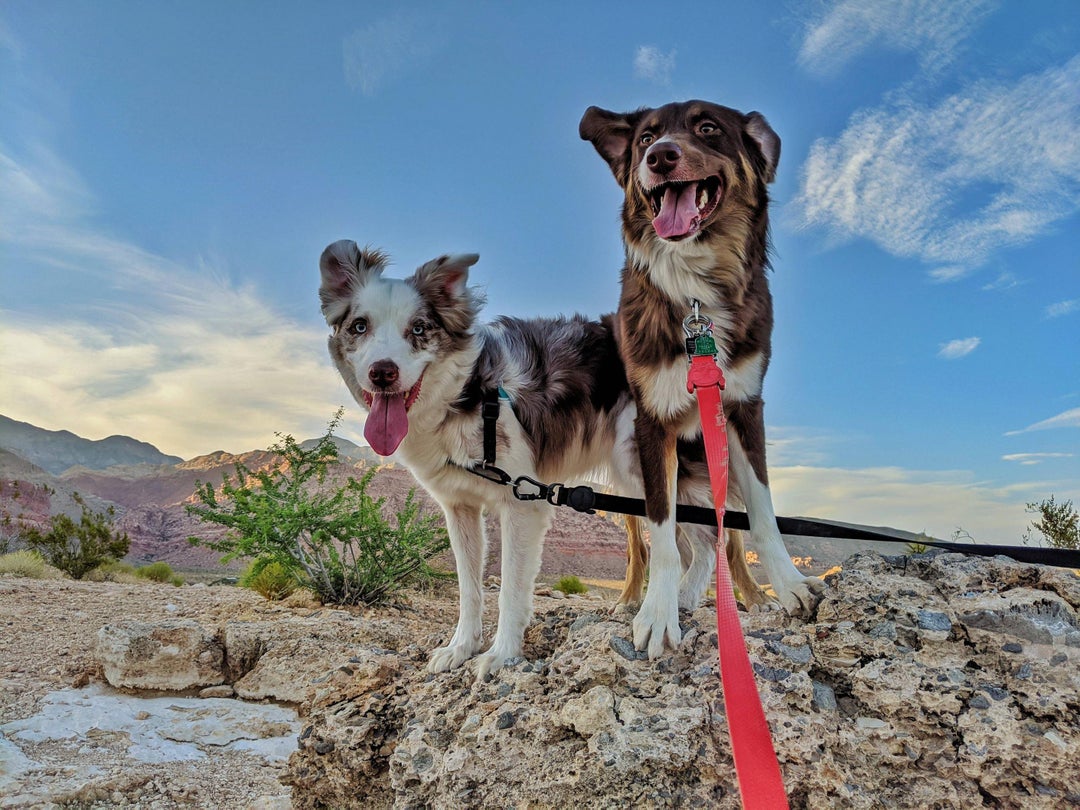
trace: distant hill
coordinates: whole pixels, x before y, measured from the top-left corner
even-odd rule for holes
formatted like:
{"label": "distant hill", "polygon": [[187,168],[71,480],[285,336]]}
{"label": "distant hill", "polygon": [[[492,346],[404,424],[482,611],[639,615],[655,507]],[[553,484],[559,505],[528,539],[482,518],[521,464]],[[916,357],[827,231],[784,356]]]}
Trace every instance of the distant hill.
{"label": "distant hill", "polygon": [[[357,445],[349,440],[335,436],[331,439],[337,448],[340,460],[355,463],[364,463],[370,465],[379,465],[383,463],[383,459],[370,448]],[[319,439],[310,439],[300,442],[300,447],[306,450],[310,450],[318,444]]]}
{"label": "distant hill", "polygon": [[115,435],[101,440],[88,440],[66,430],[50,431],[0,415],[0,449],[7,449],[51,474],[58,475],[77,465],[92,470],[100,470],[119,465],[172,465],[182,462],[183,458],[164,454],[152,445],[126,436]]}
{"label": "distant hill", "polygon": [[[27,449],[0,450],[0,516],[7,515],[41,527],[55,513],[79,514],[71,494],[80,492],[96,510],[114,506],[118,527],[132,538],[130,558],[138,561],[165,560],[182,569],[217,567],[217,554],[187,544],[188,536],[218,537],[222,529],[199,521],[186,511],[199,482],[219,484],[224,475],[233,476],[237,462],[254,472],[272,469],[281,461],[266,449],[237,454],[217,451],[185,461],[162,454],[151,445],[123,436],[92,442],[65,431],[48,431],[0,417],[0,449],[15,444]],[[545,544],[543,572],[555,575],[572,574],[610,579],[621,578],[625,563],[625,538],[621,522],[559,508]],[[373,466],[381,469],[368,490],[373,497],[383,498],[391,512],[401,508],[409,490],[415,488],[423,508],[434,511],[439,508],[405,469],[385,462],[371,450],[335,436],[340,459],[331,467],[328,485],[337,485]],[[821,573],[860,549],[872,548],[882,553],[904,553],[917,536],[890,529],[883,530],[897,536],[897,543],[880,545],[865,542],[785,537],[790,555],[801,558],[800,568],[809,573]],[[496,574],[499,549],[497,525],[489,518],[488,533],[492,539],[488,571]],[[299,443],[308,450],[319,441],[313,438]],[[32,456],[38,457],[53,458],[52,468]],[[125,448],[135,448],[134,454],[122,452]]]}

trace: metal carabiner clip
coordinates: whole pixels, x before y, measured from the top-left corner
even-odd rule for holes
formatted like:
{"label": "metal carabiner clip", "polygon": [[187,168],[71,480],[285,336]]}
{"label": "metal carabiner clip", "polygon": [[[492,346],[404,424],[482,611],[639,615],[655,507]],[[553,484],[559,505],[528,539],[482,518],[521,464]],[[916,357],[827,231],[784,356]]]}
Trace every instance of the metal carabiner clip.
{"label": "metal carabiner clip", "polygon": [[[549,495],[550,487],[527,476],[518,476],[513,483],[513,493],[515,498],[523,501],[546,500]],[[528,485],[536,488],[536,492],[522,492],[522,485]]]}
{"label": "metal carabiner clip", "polygon": [[701,302],[694,298],[691,305],[693,311],[683,320],[682,325],[685,334],[687,338],[695,338],[701,335],[707,334],[711,334],[713,327],[713,323],[710,318],[701,314]]}

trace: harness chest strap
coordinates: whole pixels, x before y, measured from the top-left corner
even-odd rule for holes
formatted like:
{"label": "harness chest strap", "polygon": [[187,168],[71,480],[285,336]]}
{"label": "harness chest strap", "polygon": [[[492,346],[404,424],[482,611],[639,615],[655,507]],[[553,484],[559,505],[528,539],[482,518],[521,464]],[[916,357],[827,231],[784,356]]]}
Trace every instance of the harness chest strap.
{"label": "harness chest strap", "polygon": [[501,388],[484,390],[481,413],[483,422],[483,455],[485,467],[494,465],[496,460],[496,427],[500,411],[499,397],[502,392]]}

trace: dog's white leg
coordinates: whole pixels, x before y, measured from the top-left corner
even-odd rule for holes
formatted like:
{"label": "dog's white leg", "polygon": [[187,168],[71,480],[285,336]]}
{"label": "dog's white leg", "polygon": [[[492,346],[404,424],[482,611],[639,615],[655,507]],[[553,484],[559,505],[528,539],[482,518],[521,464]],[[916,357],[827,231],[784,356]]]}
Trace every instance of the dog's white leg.
{"label": "dog's white leg", "polygon": [[684,538],[683,543],[690,548],[692,554],[689,565],[684,565],[684,571],[680,582],[678,604],[680,609],[693,610],[699,607],[710,584],[715,570],[715,545],[717,541],[717,531],[711,527],[692,525],[680,525],[679,532]]}
{"label": "dog's white leg", "polygon": [[639,650],[647,650],[651,660],[663,655],[665,643],[673,648],[681,642],[681,631],[678,614],[679,586],[681,571],[681,560],[676,541],[675,507],[677,490],[675,469],[673,464],[668,477],[668,503],[670,507],[669,517],[660,524],[647,520],[651,538],[649,578],[646,594],[641,607],[633,622],[633,634],[635,647]]}
{"label": "dog's white leg", "polygon": [[[715,546],[717,539],[716,530],[711,527],[684,524],[679,526],[680,542],[680,551],[683,555],[683,575],[680,583],[679,604],[680,609],[694,610],[699,607],[715,571]],[[691,474],[689,470],[681,468],[678,490],[679,503],[713,508],[712,495],[706,466],[701,464],[701,475]]]}
{"label": "dog's white leg", "polygon": [[752,541],[760,557],[777,597],[786,610],[793,615],[809,615],[824,591],[824,583],[818,578],[805,576],[795,568],[778,529],[769,487],[758,479],[736,432],[729,421],[728,428],[730,470],[747,509]]}
{"label": "dog's white leg", "polygon": [[513,503],[503,509],[500,519],[502,560],[498,626],[491,647],[482,655],[477,657],[475,667],[477,678],[481,681],[492,671],[502,666],[506,660],[522,654],[524,632],[532,615],[534,583],[540,569],[544,537],[552,521],[551,508],[546,504],[523,504]]}
{"label": "dog's white leg", "polygon": [[474,655],[482,647],[483,571],[486,547],[485,531],[479,507],[456,505],[451,508],[444,508],[451,545],[454,554],[459,586],[459,618],[455,633],[447,645],[432,651],[427,668],[429,672],[442,672],[458,667]]}

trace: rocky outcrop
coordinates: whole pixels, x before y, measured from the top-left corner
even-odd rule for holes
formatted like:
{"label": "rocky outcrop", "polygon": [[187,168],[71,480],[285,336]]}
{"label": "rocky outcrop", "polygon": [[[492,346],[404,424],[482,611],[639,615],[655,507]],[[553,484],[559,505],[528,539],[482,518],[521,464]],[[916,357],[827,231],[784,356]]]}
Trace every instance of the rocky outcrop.
{"label": "rocky outcrop", "polygon": [[[854,557],[834,577],[813,621],[805,622],[777,613],[745,614],[742,623],[793,808],[1061,807],[1080,804],[1080,577],[1071,571],[954,555],[885,558],[867,554]],[[450,622],[434,637],[407,632],[352,651],[351,660],[324,659],[329,671],[305,707],[308,716],[286,778],[297,807],[503,807],[739,806],[717,666],[714,616],[709,608],[684,617],[684,642],[675,653],[652,663],[630,645],[629,616],[612,616],[593,602],[543,600],[527,634],[526,655],[479,684],[466,670],[430,676],[424,669],[427,651],[450,634]]]}
{"label": "rocky outcrop", "polygon": [[182,619],[156,623],[129,621],[104,626],[97,633],[95,655],[109,684],[118,687],[134,689],[180,691],[223,684],[224,650],[216,638],[195,621]]}

